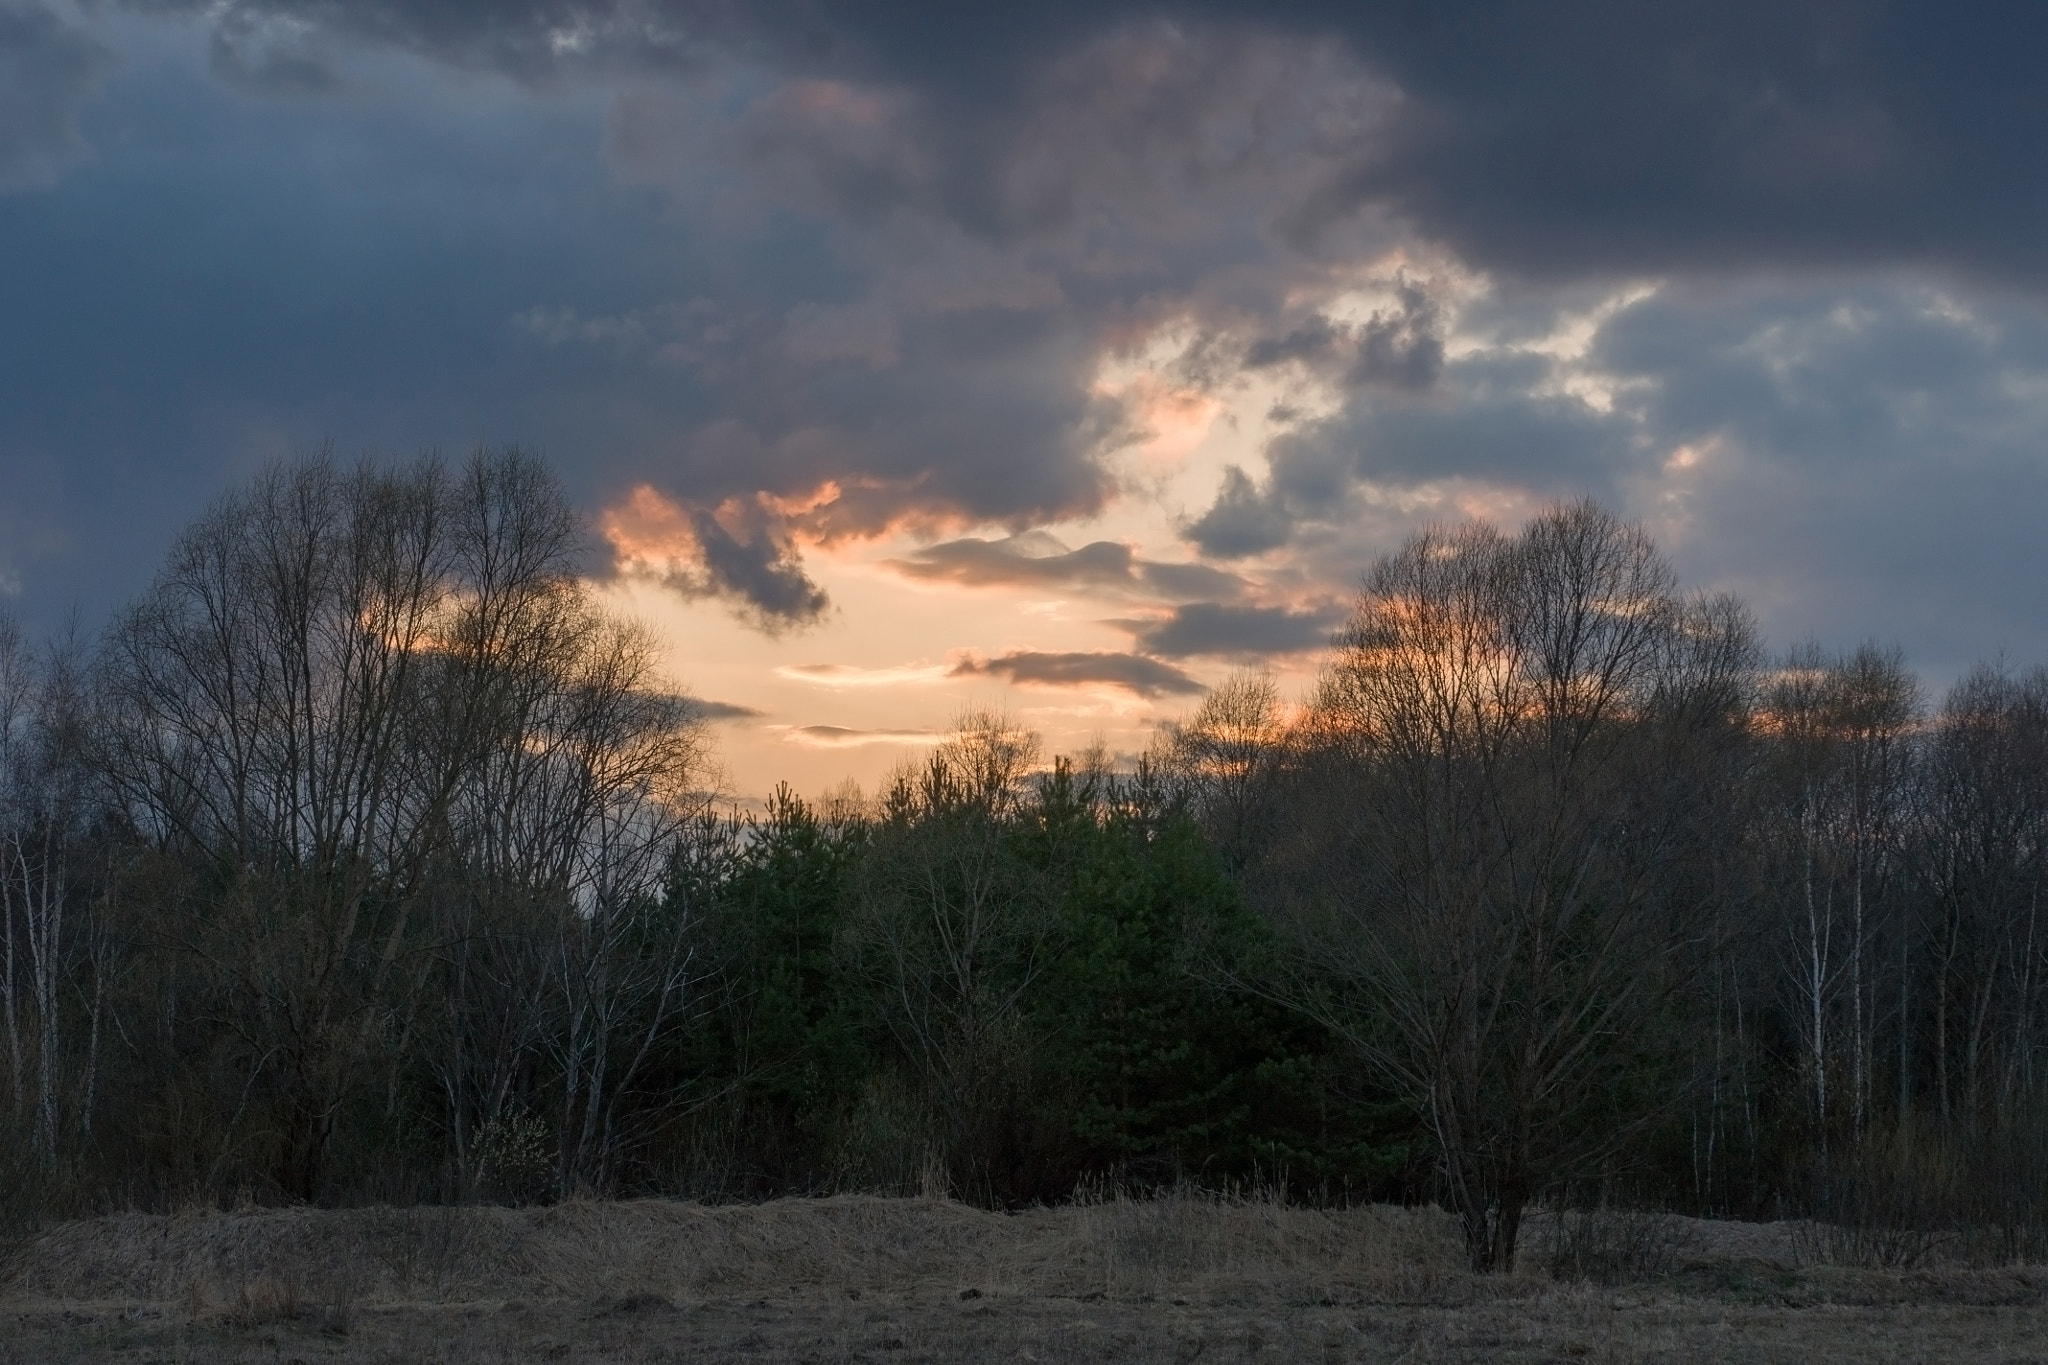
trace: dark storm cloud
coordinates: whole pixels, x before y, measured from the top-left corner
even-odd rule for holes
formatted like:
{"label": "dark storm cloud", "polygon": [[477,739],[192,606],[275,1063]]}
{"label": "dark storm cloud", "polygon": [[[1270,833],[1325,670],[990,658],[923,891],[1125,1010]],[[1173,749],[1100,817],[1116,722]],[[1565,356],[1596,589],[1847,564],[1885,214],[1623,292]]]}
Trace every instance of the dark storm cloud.
{"label": "dark storm cloud", "polygon": [[[1083,384],[1092,353],[1080,328],[1059,316],[1054,301],[969,297],[932,309],[873,304],[819,305],[790,297],[790,281],[770,279],[744,295],[729,284],[718,294],[614,316],[585,316],[563,306],[531,309],[513,319],[515,333],[541,348],[707,401],[714,408],[695,421],[678,411],[682,435],[627,467],[691,503],[704,506],[760,491],[809,495],[830,482],[836,491],[800,520],[816,539],[879,533],[912,512],[930,520],[1033,522],[1098,508],[1110,486],[1090,454],[1104,424],[1115,420]],[[814,271],[813,287],[830,294],[859,286],[773,242],[768,250]]]}
{"label": "dark storm cloud", "polygon": [[846,10],[845,26],[894,70],[986,116],[1019,84],[1014,72],[1099,26],[1161,11],[1191,20],[1337,36],[1404,95],[1389,122],[1355,147],[1354,165],[1289,215],[1305,235],[1365,203],[1381,203],[1478,264],[1550,275],[1759,264],[1918,262],[2038,279],[2048,262],[2048,172],[2037,153],[2048,134],[2048,103],[2037,98],[2039,54],[2048,48],[2048,10],[2039,6],[1695,0],[1653,6],[1624,0],[1363,5],[1336,0],[1193,0],[1177,4],[1005,7],[1002,17],[942,16],[938,4]]}
{"label": "dark storm cloud", "polygon": [[1460,363],[1456,402],[1381,402],[1354,406],[1338,416],[1276,439],[1268,449],[1274,493],[1298,513],[1321,507],[1348,481],[1364,477],[1400,483],[1455,476],[1496,481],[1539,490],[1586,489],[1607,496],[1629,453],[1613,422],[1574,397],[1533,392],[1531,387],[1479,383],[1483,362]]}
{"label": "dark storm cloud", "polygon": [[1354,33],[1373,63],[1412,97],[1381,149],[1328,198],[1333,212],[1359,199],[1384,199],[1475,262],[1542,273],[1613,272],[1757,264],[1917,262],[2039,278],[2048,212],[2048,171],[2034,152],[2048,128],[2048,105],[2037,99],[2034,64],[2048,42],[2048,9],[2020,4],[1944,7],[1913,3],[1590,3],[1533,5],[1503,2],[1426,11],[1428,20],[1403,27],[1401,15],[1363,12]]}
{"label": "dark storm cloud", "polygon": [[1185,604],[1161,621],[1130,623],[1139,645],[1148,653],[1173,658],[1204,656],[1230,658],[1255,658],[1324,648],[1345,612],[1339,607],[1305,610],[1282,607],[1237,606],[1206,602]]}
{"label": "dark storm cloud", "polygon": [[[761,624],[812,619],[825,608],[794,547],[852,537],[996,525],[1016,531],[1100,510],[1120,490],[1103,456],[1132,432],[1132,415],[1093,388],[1106,333],[1182,311],[1204,280],[1230,271],[1233,282],[1204,308],[1227,314],[1273,312],[1298,267],[1272,257],[1273,205],[1296,200],[1364,121],[1353,70],[1329,52],[1143,24],[1121,31],[1020,18],[992,48],[963,32],[964,61],[1001,76],[1008,102],[977,106],[858,10],[642,4],[243,3],[139,6],[202,15],[216,75],[247,91],[335,91],[328,103],[272,110],[316,138],[371,113],[366,91],[392,88],[373,55],[393,48],[563,91],[587,77],[609,102],[605,146],[611,174],[666,213],[676,281],[608,309],[587,290],[550,288],[558,269],[497,277],[489,293],[525,286],[485,348],[467,337],[467,355],[527,347],[499,372],[554,372],[456,441],[506,433],[578,466],[581,490],[612,503],[647,482],[700,523],[737,498],[768,512],[740,530],[711,525],[694,539],[700,559],[671,577],[679,591],[724,595]],[[326,326],[276,355],[324,347],[347,358],[322,370],[334,402],[366,392],[387,426],[447,432],[396,402],[376,347]],[[337,429],[265,387],[227,376],[191,387],[218,410],[260,405],[272,431],[302,444],[360,441],[361,411]],[[504,206],[515,225],[557,194],[554,164],[537,157],[477,203],[477,220]],[[407,200],[389,145],[309,162],[375,168],[353,185],[374,215]],[[1142,585],[1176,598],[1223,595],[1229,584],[1197,566],[1132,566]],[[254,275],[323,274],[297,241],[273,237],[234,264]],[[1350,344],[1363,367],[1428,363],[1397,321]],[[395,319],[449,291],[453,278],[367,292]],[[498,232],[480,221],[413,236],[459,253],[463,232]],[[440,404],[488,411],[477,394],[452,387]],[[215,311],[207,328],[232,336],[244,317]],[[361,263],[389,253],[390,239],[369,233]],[[126,212],[152,219],[155,186]],[[643,236],[632,255],[657,256],[661,244]],[[263,196],[237,184],[218,203]]]}
{"label": "dark storm cloud", "polygon": [[45,6],[20,0],[0,0],[0,191],[47,185],[68,165],[88,154],[78,123],[78,113],[112,66],[112,54],[101,44],[60,19]]}
{"label": "dark storm cloud", "polygon": [[1162,661],[1128,653],[1104,652],[1048,652],[1016,651],[986,659],[972,658],[961,660],[949,670],[951,676],[999,676],[1017,684],[1061,688],[1109,685],[1146,698],[1201,693],[1205,688],[1181,670]]}
{"label": "dark storm cloud", "polygon": [[[1296,312],[1290,299],[1365,216],[1401,222],[1505,279],[1796,265],[1931,264],[2031,280],[2048,237],[2048,177],[2034,151],[2048,125],[2025,54],[2043,50],[2048,11],[2000,7],[1573,4],[1378,7],[1292,2],[1008,6],[629,3],[466,5],[447,0],[250,1],[210,11],[219,30],[261,34],[272,20],[543,84],[590,72],[682,73],[688,80],[638,85],[612,108],[613,165],[685,214],[724,176],[745,219],[809,224],[779,252],[785,273],[740,281],[623,364],[679,377],[694,398],[665,405],[678,435],[607,459],[609,487],[643,477],[695,510],[764,488],[813,509],[730,547],[692,579],[771,621],[822,609],[790,547],[802,539],[978,523],[1021,529],[1097,509],[1117,492],[1097,457],[1121,416],[1088,390],[1103,332],[1178,312],[1236,342],[1210,351],[1254,372],[1293,366],[1353,394],[1335,415],[1303,423],[1270,445],[1263,476],[1234,470],[1186,533],[1203,553],[1226,557],[1270,552],[1360,521],[1363,492],[1485,482],[1626,500],[1659,433],[1638,414],[1600,412],[1542,382],[1543,360],[1507,353],[1446,359],[1440,309],[1418,283],[1364,324]],[[1088,549],[1072,565],[1012,566],[1022,576],[1089,570]],[[924,559],[927,574],[971,572]]]}
{"label": "dark storm cloud", "polygon": [[[803,127],[802,95],[768,103],[795,121],[755,120],[750,152],[764,161],[805,162],[837,212],[872,218],[899,208],[938,214],[987,237],[1013,238],[1071,225],[1099,177],[1089,172],[1114,161],[1143,181],[1163,170],[1211,169],[1243,158],[1277,131],[1247,126],[1231,105],[1254,44],[1194,44],[1173,70],[1072,59],[1104,36],[1139,28],[1178,33],[1177,19],[1207,20],[1228,6],[1082,5],[1049,0],[1033,5],[841,4],[810,0],[584,0],[521,0],[485,6],[458,0],[128,0],[129,9],[196,16],[240,47],[242,34],[286,34],[285,47],[311,48],[329,36],[361,48],[401,50],[461,69],[493,71],[534,86],[554,88],[579,77],[689,77],[739,68],[791,80],[853,82],[893,108],[894,126],[879,134],[861,118],[839,118],[825,131]],[[1129,117],[1107,137],[1088,137],[1106,96]],[[1062,125],[1064,135],[1053,164],[1038,137]],[[1217,148],[1211,105],[1238,145]],[[1298,142],[1307,129],[1280,129],[1280,139]]]}
{"label": "dark storm cloud", "polygon": [[579,501],[594,507],[697,400],[670,376],[630,373],[530,346],[505,321],[541,298],[617,300],[675,288],[692,273],[648,245],[661,226],[658,206],[622,202],[590,154],[602,125],[587,114],[502,101],[483,118],[457,125],[428,91],[416,103],[252,102],[170,59],[125,62],[92,109],[92,127],[119,130],[91,161],[43,191],[0,196],[0,259],[35,266],[0,270],[0,573],[19,578],[25,610],[56,626],[75,605],[92,621],[144,584],[181,525],[261,465],[333,445],[344,457],[410,458],[431,447],[458,455],[480,442],[526,444],[556,462]]}
{"label": "dark storm cloud", "polygon": [[[1521,270],[1574,273],[1759,263],[1917,261],[2037,277],[2048,258],[2048,174],[2036,152],[2048,131],[2048,104],[2034,98],[2039,54],[2048,48],[2048,9],[2032,5],[1833,4],[1743,0],[1646,5],[1627,0],[1367,6],[1330,0],[1134,0],[1020,5],[756,3],[741,7],[701,0],[532,0],[489,7],[443,0],[244,0],[208,9],[221,26],[277,17],[535,81],[589,69],[687,69],[719,57],[789,72],[888,84],[912,92],[926,107],[926,189],[964,222],[1003,232],[1060,217],[1069,196],[1005,197],[1000,147],[1047,68],[1103,32],[1156,19],[1336,39],[1403,93],[1390,121],[1357,138],[1348,167],[1288,209],[1298,231],[1311,234],[1366,202],[1382,203],[1475,262]],[[1190,89],[1183,123],[1199,109],[1203,91]]]}
{"label": "dark storm cloud", "polygon": [[1139,558],[1127,544],[1097,541],[1072,550],[1040,532],[993,541],[972,537],[926,546],[907,558],[889,561],[890,565],[911,578],[973,586],[1048,585],[1070,584],[1148,592],[1168,598],[1234,595],[1245,588],[1243,579],[1206,565],[1160,563]]}

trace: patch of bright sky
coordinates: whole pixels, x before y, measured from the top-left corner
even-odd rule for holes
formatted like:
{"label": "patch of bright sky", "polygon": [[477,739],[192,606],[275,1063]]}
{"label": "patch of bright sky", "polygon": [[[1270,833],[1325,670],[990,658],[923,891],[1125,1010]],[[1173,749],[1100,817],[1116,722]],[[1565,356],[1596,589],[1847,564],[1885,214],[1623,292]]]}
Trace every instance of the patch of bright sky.
{"label": "patch of bright sky", "polygon": [[[718,723],[718,745],[734,796],[759,799],[778,781],[788,781],[801,793],[819,795],[850,776],[871,791],[897,763],[922,753],[929,737],[969,707],[999,706],[1043,733],[1051,752],[1077,752],[1100,734],[1113,749],[1138,750],[1149,744],[1154,707],[1119,690],[1015,688],[989,676],[951,677],[951,664],[969,655],[990,656],[1018,650],[1056,652],[1128,649],[1129,634],[1087,614],[1030,612],[1036,593],[1011,587],[971,588],[909,580],[879,561],[917,548],[907,539],[807,556],[807,570],[831,594],[835,607],[824,621],[806,630],[770,637],[739,620],[720,601],[683,599],[649,579],[621,579],[602,588],[618,608],[647,622],[666,644],[670,674],[705,699],[755,709],[760,715]],[[829,744],[807,727],[838,727]]]}
{"label": "patch of bright sky", "polygon": [[[1100,741],[1112,752],[1132,756],[1151,746],[1160,722],[1189,712],[1190,698],[1147,699],[1108,685],[1082,688],[1019,686],[985,675],[953,676],[953,663],[1017,651],[1118,652],[1134,647],[1125,621],[1166,613],[1170,604],[1134,597],[1131,586],[1073,583],[971,586],[906,576],[888,563],[915,553],[929,539],[900,533],[881,540],[805,549],[805,567],[835,602],[828,619],[807,630],[769,637],[734,618],[722,602],[685,600],[643,578],[607,587],[617,606],[647,620],[669,645],[671,672],[703,698],[755,708],[762,715],[719,723],[719,745],[733,795],[758,800],[780,779],[815,795],[850,777],[872,791],[898,763],[919,757],[937,732],[968,707],[1000,706],[1043,735],[1049,753],[1076,753]],[[1128,440],[1102,455],[1122,490],[1099,515],[1043,528],[1034,555],[1106,539],[1128,544],[1141,559],[1192,563],[1179,527],[1209,504],[1228,464],[1257,466],[1262,446],[1278,429],[1270,411],[1288,393],[1285,381],[1259,377],[1216,394],[1190,384],[1173,371],[1190,338],[1186,330],[1168,329],[1137,351],[1106,356],[1093,386],[1098,393],[1122,401],[1131,419]],[[1312,675],[1315,659],[1277,660],[1283,684],[1298,691]],[[1203,682],[1218,682],[1232,667],[1226,660],[1175,661]],[[1001,528],[960,529],[959,533],[1000,538]]]}

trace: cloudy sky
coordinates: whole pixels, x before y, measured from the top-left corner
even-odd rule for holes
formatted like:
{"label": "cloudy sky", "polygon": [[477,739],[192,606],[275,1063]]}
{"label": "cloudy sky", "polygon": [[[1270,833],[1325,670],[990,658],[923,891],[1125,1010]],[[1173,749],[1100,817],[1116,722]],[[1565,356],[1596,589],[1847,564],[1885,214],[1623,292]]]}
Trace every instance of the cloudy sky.
{"label": "cloudy sky", "polygon": [[143,585],[182,525],[265,462],[318,449],[395,456],[515,443],[547,454],[592,519],[591,574],[670,642],[676,674],[721,709],[720,740],[736,791],[877,777],[968,703],[1002,703],[1067,750],[1099,738],[1126,753],[1233,667],[1264,663],[1298,686],[1368,562],[1422,524],[1480,514],[1511,524],[1548,501],[1590,494],[1649,525],[1690,583],[1743,593],[1774,645],[1896,640],[1937,687],[1980,656],[2048,660],[2048,83],[2048,8],[2037,4],[1485,3],[755,0],[0,0],[0,591],[32,622],[96,621]]}

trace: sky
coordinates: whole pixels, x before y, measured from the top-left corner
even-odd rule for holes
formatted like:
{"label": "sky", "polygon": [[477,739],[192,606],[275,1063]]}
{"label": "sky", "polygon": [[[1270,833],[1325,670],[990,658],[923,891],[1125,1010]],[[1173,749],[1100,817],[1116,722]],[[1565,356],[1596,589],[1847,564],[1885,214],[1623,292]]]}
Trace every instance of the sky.
{"label": "sky", "polygon": [[710,706],[731,792],[875,783],[970,706],[1004,707],[1059,751],[1138,752],[1231,670],[1259,666],[1304,689],[1369,564],[1421,527],[1481,515],[1511,527],[1552,501],[1591,496],[1648,527],[1689,585],[1743,595],[1772,647],[1898,642],[1935,692],[1981,658],[2048,662],[2048,83],[2048,7],[2021,3],[1427,3],[815,0],[0,0],[0,600],[44,629],[99,621],[143,589],[182,527],[265,464],[322,450],[390,459],[516,445],[548,457],[592,525],[586,568],[606,600],[656,630],[674,676]]}

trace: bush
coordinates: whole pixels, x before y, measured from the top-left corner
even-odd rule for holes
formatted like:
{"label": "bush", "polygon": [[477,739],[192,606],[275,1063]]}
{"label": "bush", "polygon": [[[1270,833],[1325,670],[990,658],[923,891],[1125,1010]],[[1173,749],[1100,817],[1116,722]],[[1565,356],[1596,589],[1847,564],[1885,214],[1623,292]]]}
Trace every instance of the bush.
{"label": "bush", "polygon": [[1666,1277],[1679,1269],[1685,1256],[1695,1248],[1697,1240],[1686,1220],[1666,1212],[1633,1206],[1601,1203],[1568,1208],[1554,1215],[1547,1257],[1549,1274],[1555,1279],[1589,1281],[1604,1285],[1629,1284]]}

